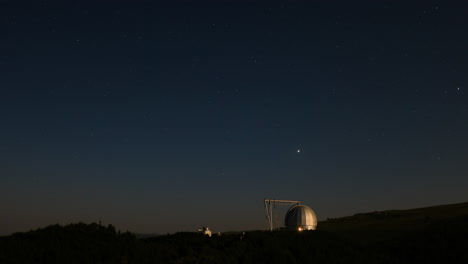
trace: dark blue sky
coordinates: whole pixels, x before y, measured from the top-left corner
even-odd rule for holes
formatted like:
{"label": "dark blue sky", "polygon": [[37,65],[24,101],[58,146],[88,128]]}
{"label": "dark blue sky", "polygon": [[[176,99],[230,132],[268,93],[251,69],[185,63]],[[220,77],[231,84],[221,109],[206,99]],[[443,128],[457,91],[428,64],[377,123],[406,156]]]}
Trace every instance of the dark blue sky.
{"label": "dark blue sky", "polygon": [[0,4],[0,208],[1,214],[0,235],[58,223],[103,221],[124,230],[163,233],[196,229],[206,224],[216,231],[264,229],[263,198],[300,200],[314,209],[320,219],[376,210],[404,208],[468,201],[468,141],[468,5],[463,1],[292,1],[257,2],[237,1],[192,1],[158,4],[142,1],[80,1],[56,4]]}

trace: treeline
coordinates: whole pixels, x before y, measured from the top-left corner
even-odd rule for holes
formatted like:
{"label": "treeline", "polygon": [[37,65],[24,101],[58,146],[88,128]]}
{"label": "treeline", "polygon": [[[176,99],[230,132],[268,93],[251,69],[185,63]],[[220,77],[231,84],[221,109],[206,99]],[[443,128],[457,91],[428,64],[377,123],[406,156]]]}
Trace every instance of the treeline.
{"label": "treeline", "polygon": [[364,245],[358,236],[352,238],[341,236],[339,232],[312,231],[300,232],[281,231],[269,232],[263,231],[249,232],[244,235],[234,234],[208,238],[196,233],[180,233],[143,239],[138,239],[131,233],[117,231],[112,225],[104,226],[97,224],[74,224],[65,226],[55,225],[41,229],[0,238],[0,263],[203,263],[327,263],[468,263],[468,223],[466,217],[439,222],[427,229],[411,233],[403,233],[386,240],[367,241]]}
{"label": "treeline", "polygon": [[0,263],[121,263],[121,257],[126,255],[130,252],[135,250],[136,245],[134,236],[128,232],[124,233],[117,231],[112,225],[104,226],[95,223],[91,224],[78,223],[64,226],[54,225],[40,229],[23,233],[16,233],[10,236],[0,238]]}

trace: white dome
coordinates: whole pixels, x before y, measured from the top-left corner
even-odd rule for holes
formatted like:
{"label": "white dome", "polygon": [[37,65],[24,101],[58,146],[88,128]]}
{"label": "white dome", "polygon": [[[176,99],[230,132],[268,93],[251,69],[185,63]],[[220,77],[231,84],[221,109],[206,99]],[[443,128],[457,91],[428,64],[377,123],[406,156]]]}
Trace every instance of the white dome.
{"label": "white dome", "polygon": [[288,229],[292,229],[301,231],[304,230],[315,230],[317,225],[317,217],[312,209],[304,205],[295,205],[290,208],[286,214],[285,220],[285,224]]}

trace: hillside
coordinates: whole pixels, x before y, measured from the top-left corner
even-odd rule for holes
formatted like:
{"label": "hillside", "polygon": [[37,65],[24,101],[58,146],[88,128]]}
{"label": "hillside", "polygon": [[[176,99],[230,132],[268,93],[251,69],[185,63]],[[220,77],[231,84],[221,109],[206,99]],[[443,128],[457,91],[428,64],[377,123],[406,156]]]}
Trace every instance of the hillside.
{"label": "hillside", "polygon": [[431,232],[431,229],[436,230],[442,228],[452,228],[463,229],[467,227],[468,219],[468,202],[462,203],[436,206],[405,210],[400,210],[378,211],[366,213],[361,213],[346,217],[330,219],[318,223],[318,230],[335,233],[358,242],[371,242],[391,239],[395,239],[402,236],[416,234],[423,232]]}
{"label": "hillside", "polygon": [[292,231],[251,231],[244,234],[225,234],[219,237],[207,237],[197,233],[186,232],[139,239],[131,233],[118,231],[112,226],[103,226],[94,223],[88,224],[79,223],[65,226],[55,225],[40,229],[4,237],[0,237],[0,263],[229,263],[271,263],[415,263],[468,263],[468,203],[464,203],[407,210],[397,210],[367,213],[324,221],[318,224],[318,230],[298,232]]}

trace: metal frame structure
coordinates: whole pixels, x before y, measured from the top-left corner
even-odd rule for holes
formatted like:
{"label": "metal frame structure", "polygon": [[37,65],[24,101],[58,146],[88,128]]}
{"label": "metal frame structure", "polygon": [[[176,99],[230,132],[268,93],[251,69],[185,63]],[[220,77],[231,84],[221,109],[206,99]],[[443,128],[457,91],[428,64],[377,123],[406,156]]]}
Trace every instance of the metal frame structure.
{"label": "metal frame structure", "polygon": [[265,219],[267,227],[267,229],[271,231],[278,227],[274,227],[273,213],[273,209],[275,205],[296,205],[300,204],[300,201],[286,200],[265,199],[264,199]]}

